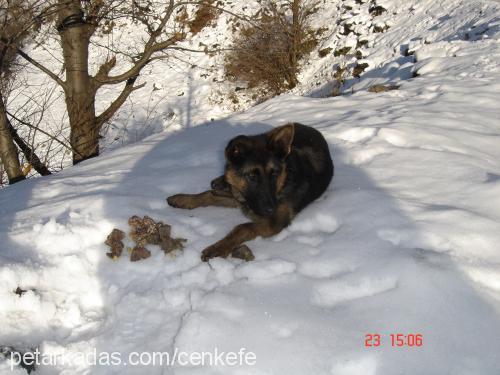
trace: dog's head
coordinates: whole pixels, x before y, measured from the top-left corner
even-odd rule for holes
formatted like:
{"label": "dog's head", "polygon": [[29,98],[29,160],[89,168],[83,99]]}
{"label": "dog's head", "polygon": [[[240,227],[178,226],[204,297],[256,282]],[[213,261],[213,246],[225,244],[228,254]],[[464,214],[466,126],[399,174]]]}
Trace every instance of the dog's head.
{"label": "dog's head", "polygon": [[294,134],[294,124],[287,124],[264,134],[253,136],[240,135],[230,141],[225,150],[226,163],[225,176],[226,181],[231,187],[234,196],[244,201],[248,207],[257,215],[267,217],[271,216],[276,212],[278,201],[277,196],[284,187],[287,175],[286,168],[286,159],[290,153]]}

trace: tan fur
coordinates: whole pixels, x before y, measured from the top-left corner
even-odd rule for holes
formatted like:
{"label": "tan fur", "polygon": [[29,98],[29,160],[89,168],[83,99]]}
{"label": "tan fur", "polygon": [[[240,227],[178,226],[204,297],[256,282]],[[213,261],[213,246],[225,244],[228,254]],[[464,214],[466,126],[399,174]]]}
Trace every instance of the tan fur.
{"label": "tan fur", "polygon": [[238,225],[225,237],[221,240],[205,249],[202,253],[202,260],[206,261],[207,260],[214,257],[227,257],[236,248],[243,243],[252,240],[259,236],[265,237],[269,237],[280,232],[282,228],[271,225],[267,219],[255,222],[250,222]]}
{"label": "tan fur", "polygon": [[286,151],[284,156],[287,156],[291,151],[291,147],[294,137],[294,132],[295,132],[293,124],[288,124],[281,126],[274,129],[269,133],[269,138],[272,143],[280,144],[284,145]]}
{"label": "tan fur", "polygon": [[237,175],[234,171],[230,170],[228,170],[225,174],[225,178],[231,189],[231,191],[235,199],[243,203],[244,199],[242,192],[246,191],[247,185],[246,180]]}
{"label": "tan fur", "polygon": [[171,196],[167,200],[169,204],[174,207],[186,209],[192,209],[200,207],[212,206],[231,207],[239,207],[237,200],[232,197],[220,195],[213,191],[209,190],[198,194],[179,194]]}
{"label": "tan fur", "polygon": [[231,169],[225,172],[225,178],[228,184],[232,187],[241,192],[245,191],[247,187],[247,184],[245,180],[239,176],[232,170]]}
{"label": "tan fur", "polygon": [[285,168],[283,168],[277,179],[276,184],[276,191],[277,193],[281,192],[281,191],[285,185],[286,180],[287,176],[287,173]]}
{"label": "tan fur", "polygon": [[236,248],[243,243],[254,239],[259,236],[266,238],[274,235],[278,233],[292,221],[294,214],[292,208],[286,204],[281,204],[277,210],[277,215],[275,219],[259,218],[254,221],[238,225],[225,237],[221,240],[205,249],[202,253],[202,260],[206,261],[207,260],[214,257],[227,257]]}

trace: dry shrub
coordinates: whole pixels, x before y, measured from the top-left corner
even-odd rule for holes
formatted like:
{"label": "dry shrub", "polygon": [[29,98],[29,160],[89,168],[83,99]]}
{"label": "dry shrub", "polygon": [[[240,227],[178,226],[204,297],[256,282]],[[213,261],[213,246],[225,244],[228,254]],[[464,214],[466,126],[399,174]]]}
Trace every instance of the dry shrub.
{"label": "dry shrub", "polygon": [[309,26],[309,19],[316,10],[316,3],[300,0],[290,0],[279,3],[272,1],[264,5],[259,16],[255,22],[240,25],[239,32],[234,41],[232,51],[226,55],[225,70],[228,77],[234,80],[242,80],[247,82],[249,88],[256,88],[265,89],[269,96],[276,95],[294,87],[298,84],[299,59],[310,53],[317,44],[317,33]]}
{"label": "dry shrub", "polygon": [[24,0],[0,0],[0,86],[3,95],[6,95],[6,91],[9,91],[8,84],[12,79],[18,67],[16,63],[17,55],[17,48],[22,48],[25,40],[29,34],[36,25],[31,22],[33,16],[36,9]]}
{"label": "dry shrub", "polygon": [[220,13],[218,9],[213,6],[213,0],[209,0],[202,3],[198,8],[195,14],[194,19],[189,22],[189,29],[194,35],[201,31],[202,29],[211,24],[217,19]]}
{"label": "dry shrub", "polygon": [[338,65],[334,74],[334,80],[332,83],[332,87],[330,96],[335,97],[341,95],[342,91],[347,75],[347,70],[345,62]]}

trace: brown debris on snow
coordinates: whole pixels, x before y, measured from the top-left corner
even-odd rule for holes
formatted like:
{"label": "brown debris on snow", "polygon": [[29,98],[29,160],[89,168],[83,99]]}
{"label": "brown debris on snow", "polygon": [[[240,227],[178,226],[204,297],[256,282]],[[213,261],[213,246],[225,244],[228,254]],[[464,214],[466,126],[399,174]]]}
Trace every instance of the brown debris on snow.
{"label": "brown debris on snow", "polygon": [[154,241],[157,240],[157,227],[155,221],[148,216],[144,216],[142,219],[135,215],[128,219],[128,222],[131,228],[129,234],[132,240],[139,246],[144,246],[148,243],[156,244],[159,243]]}
{"label": "brown debris on snow", "polygon": [[144,247],[137,245],[132,250],[130,254],[130,261],[133,262],[148,258],[151,256],[151,252],[147,249]]}
{"label": "brown debris on snow", "polygon": [[108,236],[105,242],[105,244],[109,246],[111,251],[105,254],[111,259],[115,259],[121,256],[124,246],[122,241],[125,237],[125,233],[120,230],[115,228]]}
{"label": "brown debris on snow", "polygon": [[[171,238],[171,226],[160,221],[157,222],[148,216],[141,218],[136,215],[129,218],[128,223],[131,228],[129,235],[136,245],[131,251],[131,261],[136,261],[150,257],[151,253],[145,246],[148,244],[158,245],[166,255],[175,250],[182,250],[187,240],[182,238]],[[118,229],[114,229],[104,243],[110,247],[112,251],[106,254],[112,259],[118,258],[122,253],[124,246],[122,241],[126,236],[124,232]]]}
{"label": "brown debris on snow", "polygon": [[187,239],[180,238],[176,239],[171,237],[171,226],[162,222],[156,222],[146,215],[142,220],[137,216],[132,216],[129,220],[129,224],[132,228],[130,232],[130,236],[138,246],[144,246],[147,244],[159,245],[165,254],[169,253],[175,250],[183,250],[183,244]]}

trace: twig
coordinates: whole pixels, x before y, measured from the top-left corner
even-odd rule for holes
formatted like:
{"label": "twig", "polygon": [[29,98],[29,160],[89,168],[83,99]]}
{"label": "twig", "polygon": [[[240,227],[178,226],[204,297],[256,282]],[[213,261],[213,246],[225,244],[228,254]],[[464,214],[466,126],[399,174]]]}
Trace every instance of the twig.
{"label": "twig", "polygon": [[74,150],[69,146],[62,141],[45,131],[38,127],[28,123],[20,119],[8,111],[6,113],[12,118],[18,122],[22,124],[40,132],[57,142],[63,146],[67,149],[73,152],[77,152],[78,151]]}

